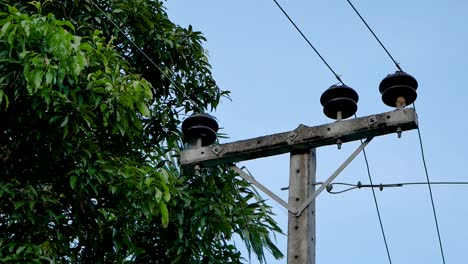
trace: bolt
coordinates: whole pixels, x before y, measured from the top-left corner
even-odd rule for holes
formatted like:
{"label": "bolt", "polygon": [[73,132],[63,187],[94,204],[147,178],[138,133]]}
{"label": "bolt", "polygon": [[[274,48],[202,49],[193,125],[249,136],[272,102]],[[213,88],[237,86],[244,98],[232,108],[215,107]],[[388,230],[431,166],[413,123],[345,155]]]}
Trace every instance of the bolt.
{"label": "bolt", "polygon": [[194,166],[195,174],[196,176],[200,176],[200,164],[199,166],[198,164]]}
{"label": "bolt", "polygon": [[221,152],[221,147],[219,146],[217,146],[213,148],[212,151],[214,153],[217,155]]}
{"label": "bolt", "polygon": [[342,143],[341,139],[337,139],[337,145],[338,149],[341,149]]}
{"label": "bolt", "polygon": [[397,109],[403,109],[406,105],[406,101],[404,97],[402,96],[401,96],[397,98],[396,105]]}
{"label": "bolt", "polygon": [[402,130],[400,126],[399,128],[398,126],[397,131],[398,138],[401,138],[402,132]]}
{"label": "bolt", "polygon": [[337,121],[341,121],[342,119],[342,113],[343,112],[339,111],[337,113]]}

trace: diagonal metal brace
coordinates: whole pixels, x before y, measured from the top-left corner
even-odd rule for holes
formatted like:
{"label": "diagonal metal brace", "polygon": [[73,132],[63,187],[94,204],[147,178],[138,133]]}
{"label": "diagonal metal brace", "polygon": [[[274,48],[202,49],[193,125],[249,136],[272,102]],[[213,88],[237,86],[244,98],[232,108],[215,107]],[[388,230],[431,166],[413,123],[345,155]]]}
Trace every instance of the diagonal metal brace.
{"label": "diagonal metal brace", "polygon": [[297,209],[298,210],[292,213],[294,213],[296,217],[300,216],[301,214],[304,210],[330,183],[345,169],[347,165],[349,165],[354,158],[365,148],[372,139],[373,138],[367,138],[366,141],[361,144],[343,163],[318,189]]}
{"label": "diagonal metal brace", "polygon": [[256,187],[258,188],[266,194],[285,208],[289,211],[293,213],[296,211],[294,210],[293,210],[289,207],[288,203],[274,193],[255,179],[250,175],[248,174],[238,167],[234,165],[233,165],[229,167],[239,174],[240,177],[247,181],[251,183]]}

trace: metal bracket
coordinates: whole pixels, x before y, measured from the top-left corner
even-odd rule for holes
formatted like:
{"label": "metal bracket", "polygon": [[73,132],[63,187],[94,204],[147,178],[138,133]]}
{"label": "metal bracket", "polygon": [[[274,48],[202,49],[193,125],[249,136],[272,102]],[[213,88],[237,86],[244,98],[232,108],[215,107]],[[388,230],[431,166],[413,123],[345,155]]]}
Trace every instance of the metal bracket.
{"label": "metal bracket", "polygon": [[217,145],[219,146],[216,146],[212,148],[212,152],[216,155],[218,155],[221,151],[222,150],[221,146]]}
{"label": "metal bracket", "polygon": [[296,132],[293,131],[291,132],[287,135],[287,138],[291,143],[294,142],[295,138],[296,139],[298,135]]}
{"label": "metal bracket", "polygon": [[239,174],[240,177],[247,181],[251,183],[256,187],[258,188],[266,194],[285,208],[292,213],[296,212],[293,210],[289,207],[288,203],[274,193],[266,187],[253,178],[252,176],[248,174],[238,167],[234,165],[233,165],[229,167]]}
{"label": "metal bracket", "polygon": [[343,163],[325,182],[323,182],[321,186],[302,204],[294,213],[296,217],[300,216],[301,214],[304,210],[332,181],[345,169],[347,165],[349,165],[354,158],[365,148],[372,139],[373,138],[369,138],[359,146]]}
{"label": "metal bracket", "polygon": [[377,126],[379,122],[378,121],[376,116],[374,114],[372,117],[371,115],[368,119],[368,122],[370,127],[374,127]]}

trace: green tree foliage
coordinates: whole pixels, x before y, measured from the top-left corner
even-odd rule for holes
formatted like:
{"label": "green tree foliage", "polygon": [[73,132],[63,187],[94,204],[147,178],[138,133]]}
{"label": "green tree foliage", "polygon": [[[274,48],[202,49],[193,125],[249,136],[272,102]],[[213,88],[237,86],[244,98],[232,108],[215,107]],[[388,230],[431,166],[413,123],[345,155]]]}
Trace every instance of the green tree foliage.
{"label": "green tree foliage", "polygon": [[274,232],[281,232],[271,215],[271,211],[251,185],[240,179],[229,169],[222,167],[201,169],[200,175],[178,170],[177,153],[182,143],[178,128],[181,117],[195,111],[215,108],[226,93],[218,89],[212,77],[206,54],[202,46],[204,37],[190,27],[183,28],[169,21],[162,2],[151,0],[49,0],[42,2],[0,1],[0,263],[239,263],[243,260],[232,239],[237,236],[246,244],[248,251],[264,262],[264,250],[270,251],[277,258],[283,257],[269,236]]}

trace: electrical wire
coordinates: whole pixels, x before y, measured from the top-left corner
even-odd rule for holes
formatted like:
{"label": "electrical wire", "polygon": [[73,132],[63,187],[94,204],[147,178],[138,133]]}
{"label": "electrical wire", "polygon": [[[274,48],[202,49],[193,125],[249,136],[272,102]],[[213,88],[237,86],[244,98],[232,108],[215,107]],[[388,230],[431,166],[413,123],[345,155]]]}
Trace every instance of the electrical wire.
{"label": "electrical wire", "polygon": [[328,68],[339,82],[344,85],[344,83],[340,77],[332,68],[329,64],[314,46],[311,42],[304,34],[302,31],[296,24],[284,9],[276,0],[273,0],[273,1],[286,17],[295,28],[300,34],[303,38],[314,51],[317,55]]}
{"label": "electrical wire", "polygon": [[[433,196],[429,175],[426,162],[425,157],[422,139],[421,133],[419,125],[417,129],[419,141],[422,160],[426,177],[426,183],[428,187],[432,208],[435,223],[438,239],[442,260],[444,264],[446,263],[441,239],[440,230],[437,217]],[[363,17],[350,0],[346,0],[351,7],[374,37],[385,51],[390,58],[392,60],[399,71],[403,71],[399,64],[390,53],[385,46],[377,36],[369,25]],[[413,104],[416,111],[416,108],[414,102]]]}
{"label": "electrical wire", "polygon": [[[374,188],[371,188],[374,202],[376,210],[383,239],[386,251],[389,264],[392,264],[392,262],[389,250],[388,244],[385,233],[382,219],[379,207]],[[366,151],[367,150],[363,149],[363,154],[365,162],[367,174],[371,185],[373,185],[373,183],[368,160]],[[331,187],[329,191],[329,192],[335,194],[343,193],[357,188],[360,188],[360,186],[356,186],[342,191],[336,192],[331,192]],[[354,117],[357,118],[357,114],[354,114]],[[362,145],[362,138],[361,140],[360,139]]]}
{"label": "electrical wire", "polygon": [[[345,183],[339,182],[335,182],[337,183],[332,183],[327,189],[328,193],[333,194],[339,194],[356,189],[369,188],[379,188],[381,191],[386,188],[402,187],[406,186],[417,185],[426,185],[429,183],[425,182],[405,182],[401,183],[381,184],[376,185],[374,184],[361,184],[361,181],[356,184]],[[468,185],[468,182],[430,182],[430,185]],[[331,191],[333,190],[335,185],[337,185],[346,186],[351,187],[346,189],[338,191]],[[323,182],[318,182],[314,184],[316,185],[320,185],[324,183]]]}
{"label": "electrical wire", "polygon": [[[374,201],[378,218],[382,235],[384,242],[388,259],[389,263],[392,264],[392,262],[389,250],[388,244],[385,233],[381,216],[380,211],[377,200],[374,188],[371,188]],[[363,149],[363,154],[366,166],[368,177],[371,184],[373,184],[372,178],[371,175],[370,168],[367,156],[365,149]],[[362,145],[362,141],[361,139],[361,143]]]}
{"label": "electrical wire", "polygon": [[[122,28],[118,26],[116,22],[114,21],[104,12],[100,6],[98,6],[94,0],[87,0],[89,1],[108,19],[111,24],[113,24],[120,33],[139,51],[152,65],[156,67],[165,78],[167,78],[177,91],[181,93],[192,105],[193,107],[197,108],[200,112],[204,112],[204,110],[185,93],[171,77],[166,73],[163,70],[160,66],[156,64],[156,62],[149,57],[127,34],[126,35]],[[168,70],[174,74],[176,74],[169,68],[167,68]]]}
{"label": "electrical wire", "polygon": [[354,11],[359,17],[364,24],[378,42],[393,62],[398,69],[399,71],[403,71],[400,65],[399,64],[390,53],[388,50],[375,33],[366,21],[362,16],[359,11],[358,11],[350,0],[346,0],[350,6],[351,6]]}
{"label": "electrical wire", "polygon": [[[442,262],[445,264],[445,259],[442,242],[440,232],[435,206],[433,196],[429,175],[426,162],[421,133],[419,126],[418,125],[417,129],[420,147],[422,161],[423,163],[428,188],[431,202],[434,219],[437,232],[439,245],[442,259]],[[413,102],[413,106],[416,112],[416,106]]]}
{"label": "electrical wire", "polygon": [[331,194],[339,194],[353,190],[359,188],[357,187],[350,187],[352,188],[348,188],[340,191],[332,191],[330,187],[330,190],[327,189],[327,192]]}

